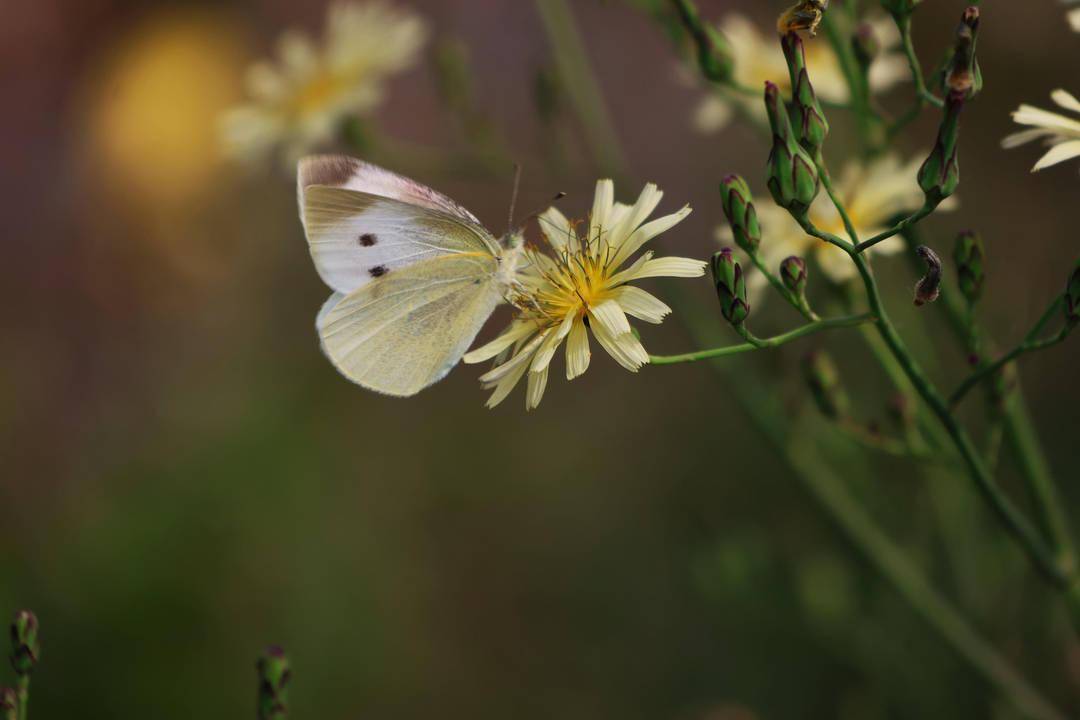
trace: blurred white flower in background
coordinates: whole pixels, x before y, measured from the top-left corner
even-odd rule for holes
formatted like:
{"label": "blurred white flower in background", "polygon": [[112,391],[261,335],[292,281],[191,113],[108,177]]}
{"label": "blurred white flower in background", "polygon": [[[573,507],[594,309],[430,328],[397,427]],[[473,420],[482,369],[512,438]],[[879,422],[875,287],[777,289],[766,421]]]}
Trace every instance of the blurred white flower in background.
{"label": "blurred white flower in background", "polygon": [[341,3],[330,6],[321,44],[299,31],[285,31],[279,42],[277,64],[262,60],[250,67],[247,78],[249,102],[228,112],[224,119],[224,141],[227,154],[240,159],[256,160],[278,151],[287,164],[332,139],[348,116],[368,114],[381,102],[385,78],[415,65],[428,33],[425,23],[416,15],[377,0],[366,4]]}

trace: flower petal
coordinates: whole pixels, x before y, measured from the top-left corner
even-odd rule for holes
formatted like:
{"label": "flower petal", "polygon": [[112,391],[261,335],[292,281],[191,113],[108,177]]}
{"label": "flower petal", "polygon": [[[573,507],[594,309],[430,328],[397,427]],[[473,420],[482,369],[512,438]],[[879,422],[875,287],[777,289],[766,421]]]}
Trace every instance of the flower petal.
{"label": "flower petal", "polygon": [[497,406],[505,399],[518,383],[528,368],[527,364],[522,363],[516,367],[496,384],[494,391],[485,404],[489,409]]}
{"label": "flower petal", "polygon": [[1053,136],[1053,131],[1040,128],[1035,128],[1010,134],[1003,139],[1001,144],[1004,149],[1011,149],[1017,147],[1042,137]]}
{"label": "flower petal", "polygon": [[573,326],[567,338],[566,353],[566,372],[567,380],[572,380],[585,373],[590,363],[591,355],[588,338],[588,331],[582,321],[576,321]]}
{"label": "flower petal", "polygon": [[576,238],[568,220],[562,212],[556,207],[550,207],[538,216],[538,221],[542,232],[553,248],[560,251],[570,245],[572,251],[576,248]]}
{"label": "flower petal", "polygon": [[548,328],[538,333],[531,339],[508,361],[494,368],[479,378],[482,383],[489,385],[498,382],[521,366],[527,367],[529,361],[543,342],[554,329]]}
{"label": "flower petal", "polygon": [[526,395],[526,410],[529,411],[538,407],[545,391],[548,377],[548,369],[546,366],[542,371],[529,373]]}
{"label": "flower petal", "polygon": [[1075,135],[1080,136],[1080,122],[1062,115],[1024,104],[1012,114],[1014,121],[1023,125],[1030,125],[1054,130],[1069,135]]}
{"label": "flower petal", "polygon": [[1062,108],[1069,110],[1073,112],[1080,113],[1080,102],[1070,93],[1063,89],[1056,89],[1051,94],[1051,99]]}
{"label": "flower petal", "polygon": [[1055,146],[1048,151],[1036,164],[1032,169],[1032,172],[1037,172],[1051,166],[1071,159],[1080,156],[1080,140],[1072,140]]}
{"label": "flower petal", "polygon": [[706,263],[702,261],[678,257],[666,257],[662,258],[650,259],[643,263],[636,263],[625,271],[618,273],[611,278],[611,284],[615,285],[639,279],[653,277],[699,277],[705,274]]}
{"label": "flower petal", "polygon": [[592,325],[602,326],[610,336],[615,337],[631,332],[631,328],[624,312],[615,300],[605,300],[589,308],[589,316]]}
{"label": "flower petal", "polygon": [[618,250],[611,263],[611,267],[617,267],[623,263],[647,242],[658,235],[668,230],[683,220],[692,211],[688,204],[675,213],[656,219],[636,229],[630,237],[619,246]]}
{"label": "flower petal", "polygon": [[644,321],[656,324],[661,323],[666,316],[671,313],[671,308],[650,293],[633,286],[623,285],[610,293],[611,297],[617,302],[626,314]]}
{"label": "flower petal", "polygon": [[598,324],[592,324],[592,330],[597,340],[609,355],[630,372],[636,372],[640,367],[648,362],[648,354],[634,335],[628,332],[618,336],[614,336],[608,332],[606,328]]}
{"label": "flower petal", "polygon": [[568,312],[563,321],[555,332],[550,333],[547,339],[540,347],[533,359],[530,369],[534,373],[546,370],[552,359],[558,346],[571,330],[576,317],[576,312]]}
{"label": "flower petal", "polygon": [[606,231],[610,225],[609,218],[614,204],[614,192],[613,181],[609,179],[602,179],[597,182],[592,210],[590,214],[589,225],[589,235],[586,241],[590,243],[595,240],[601,231]]}
{"label": "flower petal", "polygon": [[635,204],[625,213],[621,217],[612,228],[608,240],[612,248],[620,249],[623,244],[632,234],[655,210],[663,196],[663,192],[659,190],[655,184],[647,183],[642,190]]}
{"label": "flower petal", "polygon": [[536,324],[530,321],[515,321],[500,335],[488,343],[464,355],[462,359],[465,364],[473,364],[485,361],[495,357],[504,350],[531,333],[537,330]]}

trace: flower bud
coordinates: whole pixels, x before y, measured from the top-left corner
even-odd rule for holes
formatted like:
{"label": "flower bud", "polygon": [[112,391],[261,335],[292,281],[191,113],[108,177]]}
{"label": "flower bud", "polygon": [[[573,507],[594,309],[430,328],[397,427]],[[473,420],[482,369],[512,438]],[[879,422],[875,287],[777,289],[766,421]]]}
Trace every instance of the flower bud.
{"label": "flower bud", "polygon": [[942,274],[940,257],[930,248],[922,244],[916,248],[916,254],[927,264],[927,271],[923,278],[918,281],[915,287],[914,304],[919,306],[936,301],[940,294],[941,274]]}
{"label": "flower bud", "polygon": [[786,108],[776,85],[767,81],[765,92],[765,101],[773,136],[773,144],[768,160],[768,187],[776,203],[789,211],[796,220],[803,221],[807,213],[819,190],[819,177],[812,158],[795,139]]}
{"label": "flower bud", "polygon": [[25,676],[31,673],[39,658],[40,650],[38,635],[38,621],[35,615],[26,609],[17,613],[11,625],[10,632],[12,645],[11,664],[17,675]]}
{"label": "flower bud", "polygon": [[960,115],[965,101],[962,93],[951,93],[946,97],[944,114],[933,150],[920,168],[918,175],[918,182],[925,195],[927,204],[931,207],[935,207],[954,193],[959,183],[960,175],[958,157],[958,145],[960,125]]}
{"label": "flower bud", "polygon": [[745,252],[752,253],[758,249],[761,239],[761,232],[756,211],[748,184],[739,175],[731,175],[723,179],[720,186],[723,210],[732,229],[735,241]]}
{"label": "flower bud", "polygon": [[806,67],[804,43],[797,33],[789,32],[781,38],[781,44],[788,66],[793,96],[793,103],[798,119],[797,130],[801,144],[814,156],[818,153],[829,132],[829,126],[810,80]]}
{"label": "flower bud", "polygon": [[881,0],[882,7],[888,12],[895,16],[904,17],[911,15],[915,8],[923,0]]}
{"label": "flower bud", "polygon": [[795,297],[800,299],[804,297],[807,285],[808,272],[806,263],[802,258],[795,256],[791,256],[782,261],[780,268],[780,276],[784,285]]}
{"label": "flower bud", "polygon": [[855,57],[865,72],[881,52],[881,44],[875,34],[872,26],[865,22],[858,25],[852,37],[852,47]]}
{"label": "flower bud", "polygon": [[288,660],[282,648],[275,646],[270,646],[264,653],[257,663],[259,682],[258,714],[259,720],[283,720],[287,714],[287,686],[291,676],[291,672]]}
{"label": "flower bud", "polygon": [[726,83],[731,80],[735,64],[733,52],[725,37],[716,29],[702,22],[696,8],[691,0],[676,0],[674,4],[684,26],[694,42],[697,49],[698,62],[703,75],[712,82]]}
{"label": "flower bud", "polygon": [[960,94],[966,99],[972,99],[982,88],[982,77],[976,54],[976,48],[980,16],[978,7],[971,6],[964,11],[957,29],[953,55],[946,67],[943,77],[944,89],[948,94]]}
{"label": "flower bud", "polygon": [[749,314],[750,308],[747,300],[745,283],[741,266],[734,258],[732,250],[728,248],[724,248],[713,255],[711,265],[713,277],[721,307],[723,316],[733,325],[741,325]]}
{"label": "flower bud", "polygon": [[1064,296],[1064,309],[1066,321],[1071,325],[1080,322],[1080,261],[1078,261],[1067,283]]}
{"label": "flower bud", "polygon": [[822,351],[812,351],[803,357],[802,366],[804,378],[816,404],[823,415],[832,420],[842,419],[848,415],[849,402],[841,384],[838,370],[829,356]]}
{"label": "flower bud", "polygon": [[973,231],[964,231],[957,236],[953,256],[957,274],[957,283],[961,292],[970,304],[974,304],[981,297],[984,283],[984,264],[985,254],[980,234]]}

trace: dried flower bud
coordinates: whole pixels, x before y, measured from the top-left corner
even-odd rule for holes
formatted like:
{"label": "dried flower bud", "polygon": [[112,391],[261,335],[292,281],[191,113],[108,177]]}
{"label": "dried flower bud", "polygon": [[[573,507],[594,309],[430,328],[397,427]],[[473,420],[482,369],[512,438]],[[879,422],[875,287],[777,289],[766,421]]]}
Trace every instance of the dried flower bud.
{"label": "dried flower bud", "polygon": [[781,38],[782,48],[787,62],[793,94],[793,102],[798,121],[797,130],[801,144],[814,156],[818,153],[829,132],[829,126],[810,80],[806,66],[804,42],[795,32],[789,32]]}
{"label": "dried flower bud", "polygon": [[984,272],[984,265],[985,253],[980,235],[973,231],[964,231],[959,234],[955,243],[953,256],[956,267],[958,288],[970,304],[974,304],[981,296],[985,279]]}
{"label": "dried flower bud", "polygon": [[694,42],[697,49],[698,62],[702,73],[707,79],[717,83],[728,83],[731,79],[735,64],[734,55],[728,42],[718,30],[702,22],[695,6],[691,0],[675,0],[675,7],[684,26]]}
{"label": "dried flower bud", "polygon": [[741,325],[749,314],[750,308],[747,302],[745,283],[741,266],[734,258],[732,248],[725,248],[713,255],[711,266],[714,280],[723,316],[733,325]]}
{"label": "dried flower bud", "polygon": [[1078,261],[1067,283],[1064,296],[1064,309],[1066,321],[1071,325],[1080,322],[1080,261]]}
{"label": "dried flower bud", "polygon": [[972,99],[982,88],[982,77],[976,55],[976,47],[980,18],[979,9],[971,5],[964,12],[956,32],[956,39],[952,57],[945,69],[943,77],[944,89],[948,94],[960,94],[966,99]]}
{"label": "dried flower bud", "polygon": [[765,88],[765,101],[773,136],[773,144],[768,160],[768,187],[776,203],[787,210],[800,222],[806,218],[807,213],[819,190],[819,177],[813,160],[795,138],[787,111],[777,86],[767,81]]}
{"label": "dried flower bud", "polygon": [[829,0],[801,0],[781,14],[777,22],[777,30],[779,35],[783,36],[788,33],[804,30],[814,37],[827,9]]}
{"label": "dried flower bud", "polygon": [[38,634],[39,627],[37,617],[27,609],[17,613],[11,625],[10,632],[12,645],[11,664],[17,675],[24,676],[30,674],[37,662],[40,654],[40,648]]}
{"label": "dried flower bud", "polygon": [[874,32],[873,26],[864,22],[857,26],[852,37],[852,49],[857,60],[865,72],[881,52],[881,44]]}
{"label": "dried flower bud", "polygon": [[812,351],[803,357],[802,366],[804,378],[816,404],[823,415],[832,420],[840,420],[848,415],[849,401],[840,381],[839,372],[830,357],[822,351]]}
{"label": "dried flower bud", "polygon": [[930,248],[923,245],[916,247],[916,253],[927,264],[927,271],[923,278],[919,280],[915,287],[914,304],[919,306],[936,301],[939,297],[942,271],[940,257]]}
{"label": "dried flower bud", "polygon": [[808,272],[806,263],[802,258],[795,256],[791,256],[782,261],[780,268],[780,277],[785,287],[794,294],[796,298],[804,298],[807,285]]}
{"label": "dried flower bud", "polygon": [[283,720],[287,714],[287,686],[291,677],[291,672],[288,660],[282,648],[275,646],[270,646],[264,653],[257,663],[259,682],[258,714],[259,720]]}
{"label": "dried flower bud", "polygon": [[946,98],[944,114],[933,150],[920,168],[918,175],[918,182],[925,195],[927,204],[934,207],[953,194],[959,184],[960,176],[958,153],[958,146],[960,126],[960,115],[965,102],[963,94],[953,93]]}
{"label": "dried flower bud", "polygon": [[753,253],[758,249],[761,239],[761,232],[756,210],[748,184],[739,175],[731,175],[723,179],[720,186],[723,210],[731,226],[736,244],[748,253]]}

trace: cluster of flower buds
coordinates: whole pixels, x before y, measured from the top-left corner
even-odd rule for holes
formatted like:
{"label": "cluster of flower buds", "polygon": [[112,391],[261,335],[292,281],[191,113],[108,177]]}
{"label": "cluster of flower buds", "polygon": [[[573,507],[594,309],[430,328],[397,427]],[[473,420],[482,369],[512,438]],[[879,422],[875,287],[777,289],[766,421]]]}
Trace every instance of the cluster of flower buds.
{"label": "cluster of flower buds", "polygon": [[21,677],[30,675],[38,660],[40,652],[38,633],[39,627],[37,618],[31,611],[23,610],[16,614],[10,628],[10,633],[12,646],[11,663],[15,673]]}
{"label": "cluster of flower buds", "polygon": [[795,219],[802,223],[819,191],[819,178],[813,159],[795,137],[785,105],[777,86],[767,81],[765,88],[765,102],[773,137],[773,142],[768,161],[768,174],[767,185],[776,203],[790,212]]}
{"label": "cluster of flower buds", "polygon": [[1066,320],[1070,327],[1080,323],[1080,261],[1078,261],[1068,280],[1065,291],[1064,298],[1064,310]]}
{"label": "cluster of flower buds", "polygon": [[955,241],[953,256],[957,274],[957,283],[961,293],[970,304],[975,304],[981,297],[985,280],[984,269],[985,253],[981,237],[978,233],[969,230],[960,233]]}
{"label": "cluster of flower buds", "polygon": [[750,188],[744,179],[737,175],[728,175],[720,184],[723,211],[732,229],[736,244],[748,253],[756,253],[761,241],[761,231]]}
{"label": "cluster of flower buds", "polygon": [[788,66],[793,96],[793,103],[798,122],[799,139],[804,148],[813,156],[817,156],[829,132],[829,126],[807,72],[803,40],[794,32],[789,32],[781,38],[781,44]]}
{"label": "cluster of flower buds", "polygon": [[734,56],[727,41],[719,31],[702,21],[692,0],[675,0],[674,4],[680,18],[696,47],[698,63],[703,75],[712,82],[726,83],[731,80],[734,69]]}
{"label": "cluster of flower buds", "polygon": [[258,715],[259,720],[283,720],[287,715],[287,686],[291,676],[289,662],[282,648],[272,645],[264,653],[257,663],[259,682]]}
{"label": "cluster of flower buds", "polygon": [[747,301],[745,281],[741,266],[734,258],[732,248],[724,248],[712,256],[711,268],[723,316],[734,326],[740,326],[749,315],[750,307]]}
{"label": "cluster of flower buds", "polygon": [[843,389],[838,371],[832,359],[822,351],[816,350],[805,355],[802,360],[803,375],[816,405],[824,416],[832,420],[839,420],[847,417],[849,410],[849,400]]}
{"label": "cluster of flower buds", "polygon": [[958,146],[961,114],[965,101],[974,96],[981,85],[981,76],[975,56],[975,49],[980,16],[978,8],[973,6],[965,10],[958,28],[956,42],[945,81],[946,92],[944,114],[933,150],[919,170],[918,181],[925,195],[928,206],[935,207],[955,192],[959,182]]}

